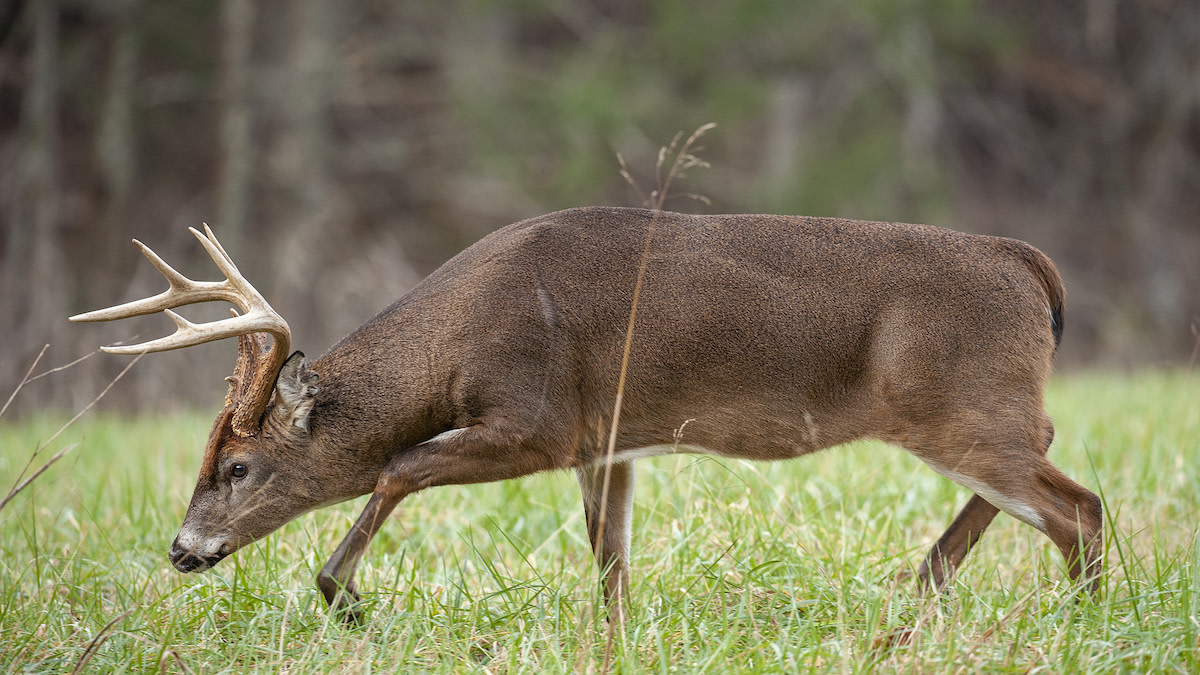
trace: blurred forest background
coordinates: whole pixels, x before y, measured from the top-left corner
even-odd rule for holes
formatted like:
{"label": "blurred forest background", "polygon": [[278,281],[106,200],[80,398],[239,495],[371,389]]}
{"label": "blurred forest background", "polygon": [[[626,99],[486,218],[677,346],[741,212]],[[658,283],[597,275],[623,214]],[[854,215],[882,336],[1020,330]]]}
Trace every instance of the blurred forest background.
{"label": "blurred forest background", "polygon": [[[8,396],[45,342],[52,346],[41,368],[64,363],[116,340],[164,336],[174,327],[161,315],[115,324],[67,324],[67,315],[159,292],[166,283],[128,241],[137,236],[192,279],[221,278],[186,228],[209,222],[246,275],[293,326],[294,346],[314,356],[387,304],[450,256],[498,226],[556,209],[589,204],[640,205],[618,173],[617,151],[648,187],[658,147],[708,121],[720,124],[702,142],[712,169],[692,171],[680,189],[708,195],[712,205],[677,199],[668,208],[700,212],[773,212],[917,222],[1025,239],[1052,255],[1068,283],[1068,302],[1060,368],[1185,365],[1194,355],[1200,298],[1200,3],[1193,0],[182,0],[0,0],[0,399]],[[105,402],[129,411],[219,405],[237,347],[227,341],[143,359]],[[100,355],[28,387],[16,402],[20,409],[80,407],[126,364],[129,357]],[[220,318],[226,309],[200,306],[184,312],[194,319]]]}

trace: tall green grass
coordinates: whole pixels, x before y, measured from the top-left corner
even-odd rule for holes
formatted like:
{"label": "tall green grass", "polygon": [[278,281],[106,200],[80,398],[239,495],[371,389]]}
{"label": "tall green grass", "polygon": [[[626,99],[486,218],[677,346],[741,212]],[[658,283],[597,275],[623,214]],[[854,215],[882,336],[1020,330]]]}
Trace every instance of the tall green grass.
{"label": "tall green grass", "polygon": [[[1104,496],[1110,521],[1102,599],[1079,602],[1064,578],[1064,562],[1045,536],[1001,514],[969,559],[948,595],[919,598],[908,575],[968,496],[902,451],[866,442],[788,463],[759,464],[685,456],[639,461],[633,557],[632,617],[613,645],[614,672],[1200,672],[1200,374],[1146,373],[1136,375],[1076,375],[1055,380],[1047,399],[1058,430],[1051,456],[1070,475]],[[598,671],[604,659],[606,624],[596,610],[598,588],[573,475],[562,472],[498,484],[432,490],[407,500],[373,543],[359,572],[369,607],[366,626],[348,629],[330,618],[312,580],[362,507],[361,500],[309,514],[199,576],[175,573],[164,556],[187,505],[210,421],[207,414],[135,419],[96,417],[75,424],[56,442],[81,444],[0,513],[0,666],[6,672],[69,672],[78,665],[91,672],[525,672]],[[0,426],[0,487],[7,489],[40,439],[50,437],[60,420],[38,419]]]}

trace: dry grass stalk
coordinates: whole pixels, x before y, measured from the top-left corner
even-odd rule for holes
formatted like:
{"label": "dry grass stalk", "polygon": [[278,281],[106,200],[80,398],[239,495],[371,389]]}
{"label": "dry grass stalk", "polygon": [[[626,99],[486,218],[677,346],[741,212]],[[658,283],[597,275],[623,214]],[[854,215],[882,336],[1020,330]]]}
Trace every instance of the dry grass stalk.
{"label": "dry grass stalk", "polygon": [[111,635],[110,631],[121,621],[135,611],[134,609],[129,609],[116,616],[104,626],[87,646],[72,670],[70,675],[75,675],[84,671],[87,665],[102,644]]}
{"label": "dry grass stalk", "polygon": [[[78,443],[68,445],[61,449],[26,478],[26,474],[33,465],[39,454],[76,421],[96,405],[133,366],[143,355],[138,355],[128,363],[122,371],[110,381],[103,390],[45,441],[38,444],[18,476],[13,486],[0,503],[0,512],[22,491],[60,459],[77,447]],[[32,377],[30,376],[48,349],[48,344],[43,347],[23,378],[18,384],[0,411],[0,416],[4,413],[19,392],[26,384],[51,374],[65,370],[83,361],[98,352],[92,352],[67,364],[49,370]]]}
{"label": "dry grass stalk", "polygon": [[[697,167],[708,168],[709,164],[694,155],[702,149],[694,144],[706,133],[715,127],[716,123],[709,123],[697,128],[680,146],[681,132],[677,133],[669,145],[660,148],[655,167],[656,188],[646,198],[632,177],[622,156],[617,155],[621,175],[643,198],[643,203],[654,210],[654,215],[650,220],[635,283],[628,320],[605,458],[605,470],[602,484],[596,542],[603,541],[611,479],[611,471],[630,356],[638,307],[652,245],[657,217],[662,211],[674,180],[683,178],[686,170]],[[617,606],[617,617],[610,617],[607,634],[604,661],[601,672],[607,673],[610,667],[617,626],[623,623],[625,607]],[[708,199],[699,195],[688,194],[687,196],[709,203]],[[664,176],[663,170],[668,158],[673,158]]]}

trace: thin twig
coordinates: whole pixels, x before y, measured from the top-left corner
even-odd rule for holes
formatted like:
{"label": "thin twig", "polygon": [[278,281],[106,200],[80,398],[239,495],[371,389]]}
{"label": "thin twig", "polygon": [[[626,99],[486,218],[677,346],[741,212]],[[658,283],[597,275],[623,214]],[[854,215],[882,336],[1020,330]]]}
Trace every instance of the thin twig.
{"label": "thin twig", "polygon": [[89,358],[101,352],[101,350],[97,349],[71,362],[61,366],[56,367],[29,378],[26,382],[32,382],[52,374],[68,369]]}
{"label": "thin twig", "polygon": [[89,403],[45,441],[36,448],[16,480],[20,484],[11,489],[0,505],[0,511],[18,494],[55,462],[74,448],[76,443],[61,450],[32,474],[27,480],[21,481],[26,472],[43,449],[50,444],[70,426],[98,403],[125,374],[141,359],[144,354],[140,354],[130,361],[120,373]]}
{"label": "thin twig", "polygon": [[[92,352],[63,366],[58,367],[31,377],[30,376],[50,346],[49,344],[45,344],[22,379],[15,388],[0,411],[0,417],[6,411],[12,402],[25,385],[49,374],[68,369],[96,353]],[[48,443],[42,443],[36,448],[15,480],[20,482],[40,452]],[[15,492],[11,491],[3,502],[5,505]],[[44,467],[37,472],[43,471]],[[56,460],[52,459],[51,463]]]}
{"label": "thin twig", "polygon": [[50,346],[49,344],[45,344],[22,379],[17,385],[5,403],[3,407],[0,407],[0,416],[2,416],[16,396],[26,383],[30,381],[30,375],[36,367]]}
{"label": "thin twig", "polygon": [[1196,339],[1189,362],[1188,372],[1191,372],[1196,362],[1198,354],[1200,356],[1200,317],[1194,317],[1191,326],[1191,332]]}
{"label": "thin twig", "polygon": [[0,501],[0,512],[18,494],[56,462],[71,451],[78,447],[79,443],[73,443],[61,449],[31,475],[18,485],[12,489],[4,499]]}
{"label": "thin twig", "polygon": [[102,399],[146,353],[142,353],[133,358],[122,370],[104,389],[73,417],[55,432],[45,443],[46,446],[53,441],[71,425],[86,413]]}

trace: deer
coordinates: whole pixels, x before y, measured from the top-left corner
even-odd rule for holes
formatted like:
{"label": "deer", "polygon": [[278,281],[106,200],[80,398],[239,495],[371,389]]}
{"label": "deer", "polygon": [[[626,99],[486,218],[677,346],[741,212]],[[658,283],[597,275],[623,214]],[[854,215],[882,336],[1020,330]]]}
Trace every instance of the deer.
{"label": "deer", "polygon": [[[170,283],[160,295],[70,317],[70,321],[108,321],[163,311],[177,325],[174,334],[139,344],[103,347],[109,353],[130,355],[174,349],[237,336],[238,352],[224,405],[211,426],[197,482],[168,559],[182,573],[202,571],[306,512],[370,493],[362,513],[315,579],[331,611],[354,623],[363,611],[354,575],[372,539],[404,498],[426,488],[507,480],[545,471],[574,470],[609,620],[625,620],[636,462],[675,451],[760,461],[792,459],[862,438],[878,439],[909,451],[932,470],[974,493],[916,569],[918,592],[941,592],[1000,510],[1042,532],[1059,548],[1078,592],[1097,595],[1101,570],[1102,502],[1046,459],[1055,432],[1042,396],[1063,331],[1064,283],[1049,257],[1025,242],[922,225],[774,215],[688,215],[648,209],[585,207],[532,218],[498,229],[459,253],[389,306],[312,360],[292,349],[289,326],[242,275],[210,229],[189,228],[227,279],[217,282],[193,281],[178,273],[140,241],[133,242]],[[234,304],[230,318],[195,325],[172,310],[206,300]],[[632,296],[639,275],[645,281],[634,324]]]}

